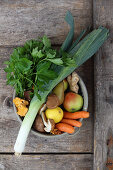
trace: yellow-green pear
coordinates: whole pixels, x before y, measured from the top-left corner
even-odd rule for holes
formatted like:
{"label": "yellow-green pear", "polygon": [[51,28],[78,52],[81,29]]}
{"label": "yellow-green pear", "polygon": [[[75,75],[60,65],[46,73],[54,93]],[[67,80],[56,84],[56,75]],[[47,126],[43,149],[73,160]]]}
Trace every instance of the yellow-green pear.
{"label": "yellow-green pear", "polygon": [[64,85],[63,81],[61,82],[53,89],[53,93],[56,94],[57,98],[58,96],[59,101],[59,105],[61,105],[63,103],[64,99]]}

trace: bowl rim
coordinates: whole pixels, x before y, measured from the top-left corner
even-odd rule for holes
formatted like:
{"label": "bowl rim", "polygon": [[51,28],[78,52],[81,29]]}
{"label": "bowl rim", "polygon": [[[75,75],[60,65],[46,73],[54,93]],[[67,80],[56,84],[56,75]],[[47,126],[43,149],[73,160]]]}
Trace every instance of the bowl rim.
{"label": "bowl rim", "polygon": [[[65,133],[65,132],[59,135],[57,135],[47,134],[36,131],[33,129],[30,130],[33,134],[39,137],[51,138],[62,137],[69,135],[75,136],[73,135],[75,135],[79,132],[80,128],[76,127],[75,128],[75,132],[72,134]],[[88,94],[87,89],[84,82],[83,82],[82,78],[78,75],[79,77],[79,86],[80,86],[84,102],[83,107],[83,109],[81,110],[86,111],[87,111],[88,107]],[[20,123],[22,123],[22,121],[20,117],[16,112],[17,112],[15,104],[13,102],[14,113],[15,113],[17,118]],[[13,96],[13,100],[16,96],[16,92],[14,89]],[[78,121],[83,122],[83,118],[82,118]]]}

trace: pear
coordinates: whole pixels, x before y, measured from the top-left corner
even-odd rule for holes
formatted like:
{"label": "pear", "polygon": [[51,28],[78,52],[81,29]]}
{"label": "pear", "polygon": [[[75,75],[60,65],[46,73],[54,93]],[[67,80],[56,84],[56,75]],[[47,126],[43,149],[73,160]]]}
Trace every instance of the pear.
{"label": "pear", "polygon": [[64,85],[63,81],[61,82],[53,89],[53,93],[56,94],[57,98],[58,96],[59,101],[59,105],[61,105],[63,103],[64,99]]}
{"label": "pear", "polygon": [[68,83],[66,79],[63,80],[64,86],[64,91],[66,91],[68,87]]}

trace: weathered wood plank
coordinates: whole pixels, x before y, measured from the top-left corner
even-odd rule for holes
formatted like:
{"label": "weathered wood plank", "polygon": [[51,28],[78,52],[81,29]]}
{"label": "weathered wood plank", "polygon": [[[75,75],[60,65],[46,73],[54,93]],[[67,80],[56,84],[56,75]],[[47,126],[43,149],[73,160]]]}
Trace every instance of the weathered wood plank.
{"label": "weathered wood plank", "polygon": [[49,155],[43,154],[45,155],[22,155],[21,157],[17,157],[12,155],[0,155],[0,169],[3,170],[20,170],[18,169],[25,170],[60,170],[58,169],[66,170],[70,170],[68,169],[75,170],[92,170],[92,155],[90,154],[86,155],[82,154],[84,155],[69,154],[65,155],[64,154],[60,155],[56,155],[52,154],[53,155]]}
{"label": "weathered wood plank", "polygon": [[23,44],[26,40],[34,38],[36,38],[39,36],[43,36],[44,34],[48,35],[51,39],[53,44],[61,44],[64,40],[68,32],[68,26],[64,20],[65,15],[67,10],[71,11],[75,19],[76,34],[80,33],[81,30],[87,27],[92,25],[92,0],[70,0],[72,1],[66,0],[59,0],[55,1],[51,0],[47,1],[48,0],[39,1],[41,0],[23,0],[18,1],[12,0],[14,1],[11,0],[7,1],[0,1],[0,45],[7,45],[9,46],[14,45],[18,45]]}
{"label": "weathered wood plank", "polygon": [[94,131],[95,129],[94,138],[94,169],[97,170],[105,169],[106,165],[108,150],[107,143],[109,131],[111,133],[111,137],[113,135],[113,131],[110,130],[111,129],[113,130],[113,9],[113,1],[111,0],[107,0],[100,1],[96,0],[95,2],[94,0],[94,23],[95,27],[101,25],[108,27],[110,30],[110,36],[109,38],[104,45],[100,50],[95,60],[95,69],[94,67],[95,73],[95,126]]}
{"label": "weathered wood plank", "polygon": [[[93,144],[93,106],[92,108],[93,102],[93,60],[90,60],[84,64],[79,70],[77,70],[85,82],[88,89],[89,95],[89,110],[92,116],[88,119],[83,121],[83,125],[79,133],[75,136],[71,136],[69,135],[65,138],[47,139],[39,137],[36,137],[34,134],[30,133],[27,143],[26,147],[25,152],[72,152],[92,152]],[[1,58],[0,63],[0,110],[0,152],[13,152],[13,147],[19,130],[20,124],[17,120],[16,116],[14,113],[11,103],[11,99],[9,97],[6,101],[4,106],[3,108],[3,104],[4,100],[7,96],[12,97],[13,91],[11,87],[7,86],[6,85],[6,75],[4,71],[3,70],[4,67],[3,62],[8,59],[10,54],[11,54],[12,50],[11,48],[0,48],[0,54]]]}

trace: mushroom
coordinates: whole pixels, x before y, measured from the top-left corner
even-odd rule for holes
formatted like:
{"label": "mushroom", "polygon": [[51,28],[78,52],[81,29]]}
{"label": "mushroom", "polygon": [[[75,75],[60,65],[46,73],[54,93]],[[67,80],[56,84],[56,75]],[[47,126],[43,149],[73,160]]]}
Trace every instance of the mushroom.
{"label": "mushroom", "polygon": [[33,92],[30,90],[28,91],[24,91],[24,98],[28,101],[32,100],[31,99],[30,94]]}
{"label": "mushroom", "polygon": [[46,108],[46,104],[43,104],[41,108],[40,109],[39,113],[42,119],[43,123],[45,127],[44,130],[47,132],[51,132],[51,130],[53,130],[55,126],[55,123],[53,119],[48,119],[47,121],[44,113],[44,112]]}
{"label": "mushroom", "polygon": [[77,84],[79,80],[79,78],[76,72],[73,72],[72,74],[67,77],[67,80],[70,86],[70,90],[76,93],[78,93],[79,87]]}
{"label": "mushroom", "polygon": [[47,108],[52,109],[58,107],[60,103],[59,104],[59,99],[56,94],[50,94],[47,99],[46,106],[47,104]]}
{"label": "mushroom", "polygon": [[28,109],[25,105],[21,105],[17,107],[17,114],[23,117],[24,116],[25,116],[28,111]]}
{"label": "mushroom", "polygon": [[42,112],[46,110],[46,104],[42,104],[41,109],[40,107],[39,111],[40,116]]}
{"label": "mushroom", "polygon": [[51,132],[54,128],[55,127],[55,123],[53,119],[49,119],[46,121],[45,115],[43,111],[41,114],[41,115],[43,122],[45,126],[44,130],[47,132]]}
{"label": "mushroom", "polygon": [[17,114],[21,116],[25,116],[28,110],[29,109],[25,106],[29,104],[29,102],[18,97],[17,97],[13,99],[13,103],[14,103],[17,109]]}
{"label": "mushroom", "polygon": [[35,120],[33,125],[34,129],[35,129],[40,132],[45,132],[44,128],[44,124],[42,119],[40,115],[38,114]]}

